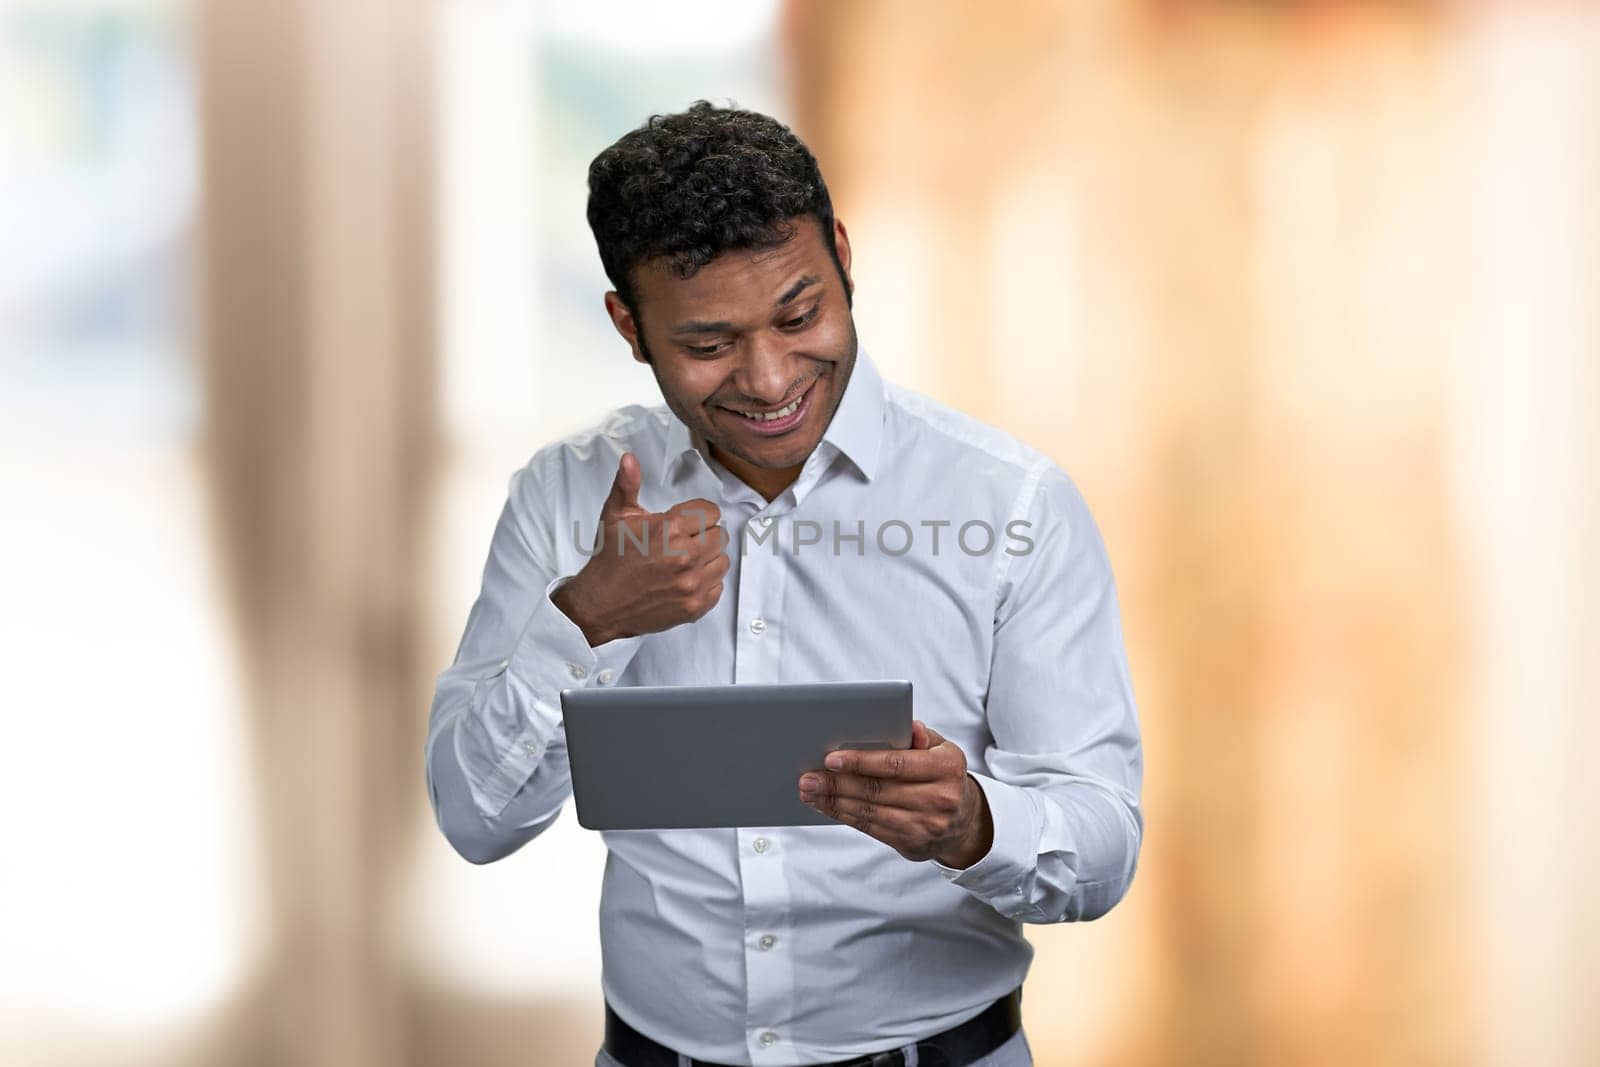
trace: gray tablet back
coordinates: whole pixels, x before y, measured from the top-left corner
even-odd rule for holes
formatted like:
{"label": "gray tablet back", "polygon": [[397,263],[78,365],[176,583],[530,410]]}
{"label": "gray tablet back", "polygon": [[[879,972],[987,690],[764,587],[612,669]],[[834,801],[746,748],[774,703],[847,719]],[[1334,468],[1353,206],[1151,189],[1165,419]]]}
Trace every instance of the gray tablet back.
{"label": "gray tablet back", "polygon": [[563,690],[561,699],[578,822],[586,828],[608,830],[764,826],[835,825],[834,821],[799,801],[798,779],[805,770],[822,768],[825,754],[839,748],[908,748],[911,742],[912,688],[908,680],[788,684],[592,688]]}

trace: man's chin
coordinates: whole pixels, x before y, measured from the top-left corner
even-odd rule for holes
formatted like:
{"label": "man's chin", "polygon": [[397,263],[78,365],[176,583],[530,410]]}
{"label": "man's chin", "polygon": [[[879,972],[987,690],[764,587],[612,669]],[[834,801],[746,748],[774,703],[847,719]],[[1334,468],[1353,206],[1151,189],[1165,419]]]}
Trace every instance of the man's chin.
{"label": "man's chin", "polygon": [[770,448],[748,448],[744,442],[730,441],[723,438],[708,438],[714,453],[729,455],[756,468],[767,470],[788,470],[802,465],[819,442],[814,440],[807,445],[796,445],[789,442],[774,442]]}

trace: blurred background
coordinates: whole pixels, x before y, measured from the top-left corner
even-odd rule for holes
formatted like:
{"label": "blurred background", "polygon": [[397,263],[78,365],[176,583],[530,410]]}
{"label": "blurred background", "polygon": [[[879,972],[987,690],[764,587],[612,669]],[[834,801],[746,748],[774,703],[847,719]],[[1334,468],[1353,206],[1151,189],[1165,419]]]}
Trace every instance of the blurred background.
{"label": "blurred background", "polygon": [[887,376],[1009,429],[1065,466],[1098,516],[1116,570],[1146,749],[1146,842],[1132,893],[1102,921],[1038,928],[1024,1018],[1040,1064],[1600,1064],[1600,840],[1588,806],[1600,731],[1600,11],[1590,4],[1167,0],[923,4],[907,2],[554,3],[394,0],[382,4],[192,0],[0,0],[0,654],[6,666],[0,884],[0,1062],[19,1065],[587,1065],[601,1037],[596,908],[603,847],[569,815],[520,854],[483,869],[460,861],[431,824],[420,753],[434,679],[455,653],[510,475],[541,445],[623,403],[660,400],[603,315],[604,279],[583,217],[587,161],[643,118],[704,97],[776,113],[815,148],[853,241],[860,336]]}

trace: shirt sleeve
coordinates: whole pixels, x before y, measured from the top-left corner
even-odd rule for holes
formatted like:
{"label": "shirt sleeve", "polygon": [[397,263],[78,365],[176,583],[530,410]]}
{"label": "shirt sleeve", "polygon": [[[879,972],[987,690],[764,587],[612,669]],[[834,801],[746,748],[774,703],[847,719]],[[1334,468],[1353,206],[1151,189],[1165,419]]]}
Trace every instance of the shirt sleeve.
{"label": "shirt sleeve", "polygon": [[965,870],[935,863],[949,879],[1011,918],[1034,923],[1089,920],[1108,912],[1126,893],[1135,871],[1142,838],[1142,749],[1113,576],[1099,531],[1077,487],[1057,465],[1044,460],[1022,493],[1031,496],[1026,527],[1012,526],[1032,547],[1015,540],[998,584],[991,674],[986,709],[991,741],[983,756],[988,773],[973,773],[989,804],[995,832],[989,853]]}
{"label": "shirt sleeve", "polygon": [[493,533],[480,593],[470,612],[453,664],[437,677],[425,747],[425,770],[431,803],[440,829],[460,854],[478,864],[507,856],[553,823],[572,792],[560,703],[561,689],[610,684],[626,668],[643,637],[619,638],[591,649],[580,628],[553,604],[549,595],[574,575],[560,573],[554,562],[554,517],[549,514],[557,487],[535,462],[512,475],[508,496]]}

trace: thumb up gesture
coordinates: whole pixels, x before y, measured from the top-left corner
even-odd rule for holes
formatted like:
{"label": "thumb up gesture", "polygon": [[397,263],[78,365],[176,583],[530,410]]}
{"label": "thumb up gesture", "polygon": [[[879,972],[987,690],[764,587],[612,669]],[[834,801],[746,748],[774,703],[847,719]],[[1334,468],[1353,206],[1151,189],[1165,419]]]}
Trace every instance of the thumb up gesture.
{"label": "thumb up gesture", "polygon": [[725,550],[730,538],[720,524],[720,510],[713,502],[700,498],[683,501],[664,513],[651,513],[637,503],[642,474],[637,457],[630,451],[621,457],[615,479],[601,508],[594,553],[578,574],[554,592],[552,602],[579,626],[592,647],[619,638],[661,631],[702,617],[718,602],[731,561]]}

